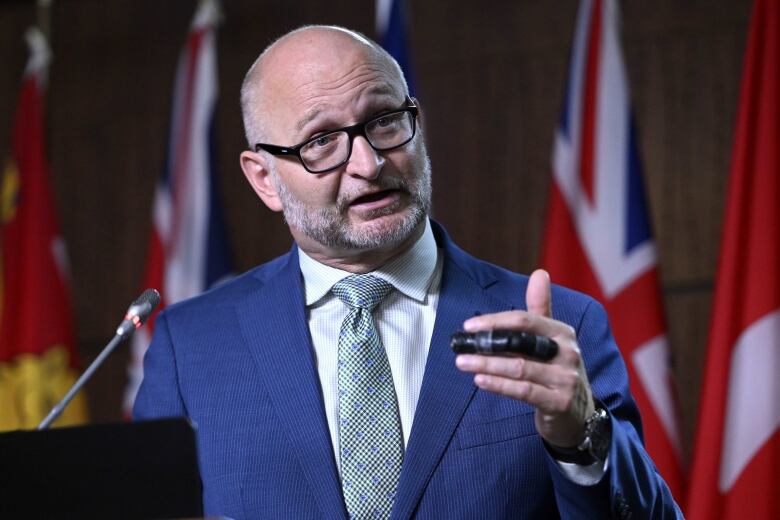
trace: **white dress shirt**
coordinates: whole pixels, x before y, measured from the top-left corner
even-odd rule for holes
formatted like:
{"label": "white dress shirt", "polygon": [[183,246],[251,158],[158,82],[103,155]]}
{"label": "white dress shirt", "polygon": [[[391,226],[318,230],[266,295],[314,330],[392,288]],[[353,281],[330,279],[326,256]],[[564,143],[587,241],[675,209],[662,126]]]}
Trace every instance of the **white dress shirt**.
{"label": "white dress shirt", "polygon": [[[398,402],[404,445],[408,440],[423,378],[427,356],[434,325],[442,268],[442,256],[439,252],[428,221],[424,233],[410,249],[371,273],[391,283],[395,288],[374,308],[373,315],[382,344],[387,354]],[[299,249],[299,259],[303,280],[308,323],[316,356],[317,367],[323,395],[327,420],[336,460],[340,470],[338,415],[338,338],[342,322],[348,313],[350,308],[331,292],[332,286],[352,273],[321,264]]]}

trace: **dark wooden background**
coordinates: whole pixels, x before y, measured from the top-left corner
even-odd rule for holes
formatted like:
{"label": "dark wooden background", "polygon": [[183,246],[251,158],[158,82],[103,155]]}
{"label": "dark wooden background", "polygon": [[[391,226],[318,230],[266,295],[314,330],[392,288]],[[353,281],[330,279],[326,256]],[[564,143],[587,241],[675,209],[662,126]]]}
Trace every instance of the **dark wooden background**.
{"label": "dark wooden background", "polygon": [[[175,66],[196,3],[192,0],[57,0],[51,10],[53,60],[48,95],[47,134],[50,163],[62,230],[69,245],[76,326],[82,361],[86,364],[96,355],[139,290],[150,227],[150,210],[156,177],[162,169]],[[410,1],[410,44],[434,170],[434,213],[461,245],[476,255],[518,271],[532,271],[538,256],[550,170],[553,132],[559,115],[577,1],[492,0],[485,1]],[[751,2],[747,0],[626,0],[623,4],[623,44],[638,129],[652,222],[656,234],[668,326],[682,406],[685,444],[688,449],[696,415],[741,69]],[[373,3],[368,0],[295,1],[223,0],[224,20],[219,36],[220,99],[218,126],[222,191],[238,270],[245,270],[286,250],[291,241],[279,217],[265,209],[248,186],[239,168],[238,155],[244,146],[238,99],[242,76],[261,49],[277,35],[305,23],[338,23],[373,35]],[[19,81],[27,56],[22,34],[36,17],[33,1],[0,2],[0,157],[6,156]],[[128,352],[121,348],[88,387],[93,419],[99,421],[118,419]]]}

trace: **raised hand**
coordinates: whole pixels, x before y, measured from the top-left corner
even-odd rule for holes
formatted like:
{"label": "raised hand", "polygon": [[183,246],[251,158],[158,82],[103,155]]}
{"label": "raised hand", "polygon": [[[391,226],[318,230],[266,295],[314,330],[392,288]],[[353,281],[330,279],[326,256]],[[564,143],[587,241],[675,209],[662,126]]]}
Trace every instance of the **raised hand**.
{"label": "raised hand", "polygon": [[559,352],[550,362],[541,362],[519,357],[502,357],[463,354],[456,357],[456,365],[461,370],[475,374],[474,381],[479,388],[529,403],[536,408],[535,421],[539,434],[551,445],[564,448],[576,447],[583,439],[585,419],[593,413],[594,405],[590,387],[577,343],[574,329],[565,323],[552,319],[550,280],[547,271],[537,270],[531,275],[526,292],[527,311],[510,311],[473,317],[464,322],[464,330],[468,332],[497,329],[519,330],[550,337],[559,344]]}

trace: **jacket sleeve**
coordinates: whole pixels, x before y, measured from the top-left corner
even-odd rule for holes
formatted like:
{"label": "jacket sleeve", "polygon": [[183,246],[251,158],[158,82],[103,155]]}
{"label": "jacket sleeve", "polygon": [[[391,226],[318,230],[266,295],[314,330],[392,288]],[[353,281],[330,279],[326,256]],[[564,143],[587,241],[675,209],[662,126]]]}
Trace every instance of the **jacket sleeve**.
{"label": "jacket sleeve", "polygon": [[578,485],[567,477],[553,458],[549,456],[549,465],[559,509],[563,518],[601,518],[664,519],[683,518],[681,513],[668,487],[658,472],[644,447],[641,432],[641,421],[637,407],[629,391],[627,370],[612,336],[603,306],[591,300],[583,312],[577,331],[578,341],[594,395],[605,404],[611,417],[612,426],[611,445],[608,457],[608,466],[601,480],[592,486]]}

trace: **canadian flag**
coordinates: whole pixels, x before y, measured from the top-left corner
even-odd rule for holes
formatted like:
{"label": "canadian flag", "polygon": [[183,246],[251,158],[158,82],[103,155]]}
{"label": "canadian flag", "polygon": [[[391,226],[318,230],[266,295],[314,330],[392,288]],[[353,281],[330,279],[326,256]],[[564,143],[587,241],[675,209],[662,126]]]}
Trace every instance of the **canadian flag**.
{"label": "canadian flag", "polygon": [[679,499],[682,492],[681,453],[677,422],[677,406],[670,372],[668,348],[658,280],[656,250],[650,229],[619,35],[619,12],[616,0],[584,0],[580,3],[569,67],[568,82],[560,124],[556,132],[553,159],[553,182],[551,186],[541,263],[549,272],[553,281],[592,295],[604,305],[610,318],[614,335],[628,366],[631,389],[642,414],[645,442],[649,453],[675,496]]}
{"label": "canadian flag", "polygon": [[694,456],[687,514],[692,520],[735,519],[780,519],[780,163],[777,158],[780,145],[780,87],[780,3],[776,0],[756,0],[752,15],[743,73],[715,294]]}

